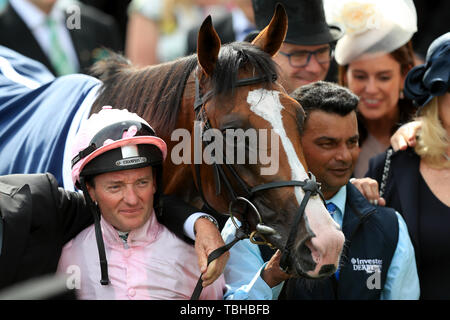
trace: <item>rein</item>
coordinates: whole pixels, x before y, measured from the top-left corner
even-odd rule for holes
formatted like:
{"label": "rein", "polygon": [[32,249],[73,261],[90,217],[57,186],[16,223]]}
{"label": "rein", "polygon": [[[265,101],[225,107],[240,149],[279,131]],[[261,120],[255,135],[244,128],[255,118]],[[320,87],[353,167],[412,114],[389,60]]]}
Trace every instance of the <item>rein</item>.
{"label": "rein", "polygon": [[[236,228],[236,232],[234,240],[227,244],[218,248],[208,255],[208,264],[219,257],[230,249],[236,243],[240,240],[248,238],[252,242],[256,244],[265,244],[273,247],[273,245],[265,239],[264,235],[272,235],[278,233],[275,229],[263,223],[263,219],[257,208],[249,199],[252,199],[255,193],[262,191],[276,188],[297,186],[302,187],[305,193],[292,226],[285,246],[282,250],[282,255],[280,266],[287,273],[290,256],[289,252],[294,244],[299,225],[304,215],[306,206],[311,196],[320,195],[323,200],[319,185],[316,181],[315,177],[310,172],[311,178],[303,181],[279,181],[263,184],[250,188],[246,183],[239,175],[231,164],[224,160],[221,164],[213,163],[213,168],[216,192],[216,196],[221,193],[221,182],[222,180],[231,199],[229,207],[230,217]],[[238,226],[234,219],[232,212],[232,206],[240,200],[246,203],[246,214],[249,205],[255,213],[258,219],[256,230],[250,233],[248,232],[249,226],[245,215],[243,215],[244,220],[241,227]],[[209,99],[214,95],[212,89],[202,96],[199,81],[197,74],[195,76],[195,94],[194,109],[196,117],[204,120],[204,129],[208,129],[212,128],[205,111],[204,106]],[[272,74],[271,78],[264,76],[239,79],[234,87],[246,86],[264,82],[274,82],[278,79],[276,74]],[[200,164],[195,164],[195,171],[199,193],[207,209],[216,214],[221,214],[209,204],[204,194],[201,181],[200,168]],[[202,290],[202,280],[200,276],[190,300],[198,300]],[[229,172],[243,192],[243,196],[238,196],[225,172],[225,169]],[[264,240],[260,241],[255,240],[256,235]]]}

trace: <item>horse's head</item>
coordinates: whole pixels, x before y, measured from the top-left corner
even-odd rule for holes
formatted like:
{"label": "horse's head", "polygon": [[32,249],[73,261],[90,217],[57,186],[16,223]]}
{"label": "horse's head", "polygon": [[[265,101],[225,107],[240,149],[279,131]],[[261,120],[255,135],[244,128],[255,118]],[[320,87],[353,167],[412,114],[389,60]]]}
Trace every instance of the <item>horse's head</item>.
{"label": "horse's head", "polygon": [[302,200],[310,194],[302,188],[301,183],[291,183],[308,180],[307,167],[303,154],[300,138],[304,115],[302,107],[288,95],[277,81],[277,68],[271,58],[279,49],[287,31],[287,18],[283,6],[277,6],[274,16],[268,26],[251,43],[235,43],[222,46],[209,16],[203,23],[199,31],[197,56],[199,66],[195,72],[196,90],[195,104],[199,136],[203,139],[202,164],[193,167],[196,182],[204,197],[205,202],[218,211],[223,212],[231,211],[242,221],[246,221],[250,230],[257,230],[256,238],[265,238],[270,244],[283,250],[289,272],[295,275],[306,275],[312,277],[326,276],[336,270],[344,241],[344,236],[330,216],[312,183],[312,192],[303,215],[301,208]]}
{"label": "horse's head", "polygon": [[[194,203],[202,193],[204,202],[220,212],[228,212],[231,202],[231,209],[241,221],[247,221],[250,229],[259,231],[258,235],[285,252],[287,267],[292,274],[306,274],[313,277],[329,274],[337,266],[344,238],[317,195],[312,195],[302,215],[302,199],[308,199],[310,191],[314,194],[315,184],[302,185],[304,180],[308,179],[307,168],[300,142],[300,133],[304,115],[301,106],[287,95],[284,89],[276,82],[277,70],[271,57],[277,52],[286,34],[287,18],[283,8],[279,6],[268,26],[251,43],[234,43],[221,47],[220,40],[212,25],[210,17],[205,20],[199,32],[197,54],[159,65],[136,69],[120,57],[113,57],[96,65],[94,72],[103,82],[102,88],[90,112],[97,112],[105,105],[126,108],[147,120],[167,143],[169,156],[164,165],[164,192],[177,194]],[[198,189],[191,188],[193,176]],[[193,119],[198,120],[193,130],[192,123]]]}

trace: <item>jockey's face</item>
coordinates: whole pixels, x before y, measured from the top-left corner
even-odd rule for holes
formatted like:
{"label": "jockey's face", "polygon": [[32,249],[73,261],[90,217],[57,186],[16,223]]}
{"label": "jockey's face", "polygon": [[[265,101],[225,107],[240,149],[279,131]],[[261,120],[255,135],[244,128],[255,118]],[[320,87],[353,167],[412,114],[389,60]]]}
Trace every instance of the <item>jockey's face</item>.
{"label": "jockey's face", "polygon": [[93,185],[87,185],[88,191],[93,201],[97,201],[103,218],[112,225],[119,231],[128,232],[141,226],[148,220],[153,211],[153,200],[156,189],[156,185],[151,167],[134,169],[105,173],[95,176]]}

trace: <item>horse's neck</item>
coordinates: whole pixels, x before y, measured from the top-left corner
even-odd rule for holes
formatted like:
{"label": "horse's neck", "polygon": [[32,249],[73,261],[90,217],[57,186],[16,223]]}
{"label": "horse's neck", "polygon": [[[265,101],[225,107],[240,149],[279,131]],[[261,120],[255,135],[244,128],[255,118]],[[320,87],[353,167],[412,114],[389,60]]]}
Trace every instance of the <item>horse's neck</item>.
{"label": "horse's neck", "polygon": [[[172,158],[181,156],[172,152],[173,148],[182,141],[173,141],[171,135],[161,138],[166,141],[168,148],[167,158],[164,164],[164,192],[167,194],[175,194],[181,197],[186,201],[191,203],[198,195],[197,189],[194,182],[193,172],[190,163],[186,163],[175,165],[173,161],[176,159]],[[195,92],[193,76],[191,75],[186,83],[176,125],[176,129],[180,129],[189,132],[189,136],[194,139],[193,128],[195,117],[195,113],[193,108]]]}
{"label": "horse's neck", "polygon": [[196,189],[193,178],[191,170],[189,165],[172,165],[170,158],[170,154],[168,154],[168,158],[166,161],[164,171],[164,193],[169,194],[176,194],[183,197],[187,200],[195,197]]}
{"label": "horse's neck", "polygon": [[[168,151],[167,158],[164,164],[164,193],[177,195],[185,201],[199,208],[203,207],[203,202],[199,191],[194,181],[196,180],[194,163],[196,163],[200,160],[203,165],[203,149],[202,138],[194,135],[194,125],[196,118],[194,109],[195,91],[195,81],[192,73],[186,83],[176,125],[176,129],[181,129],[190,139],[188,144],[190,149],[189,151],[191,155],[190,160],[177,165],[173,162],[179,163],[179,159],[174,159],[180,157],[179,148],[173,149],[183,143],[178,134],[174,135],[174,141],[170,136],[162,137],[166,142],[168,146]],[[216,190],[210,190],[215,186],[212,180],[205,179],[206,176],[212,179],[212,172],[204,172],[205,168],[202,168],[202,174],[203,179],[201,181],[204,194],[214,194]],[[208,200],[210,205],[220,210],[226,210],[229,202],[222,196],[218,196]],[[198,152],[197,148],[200,148],[200,159],[194,158],[194,152]],[[198,147],[193,147],[195,143]],[[176,142],[175,139],[180,139]]]}

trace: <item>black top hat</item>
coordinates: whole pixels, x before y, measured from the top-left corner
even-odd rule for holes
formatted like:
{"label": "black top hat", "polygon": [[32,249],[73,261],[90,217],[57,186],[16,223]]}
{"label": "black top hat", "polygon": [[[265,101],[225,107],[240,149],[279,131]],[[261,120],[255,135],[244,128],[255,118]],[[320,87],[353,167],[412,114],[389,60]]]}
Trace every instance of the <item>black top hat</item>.
{"label": "black top hat", "polygon": [[257,27],[261,30],[268,25],[273,15],[277,3],[282,4],[286,10],[288,17],[288,28],[285,42],[300,45],[316,45],[334,42],[341,38],[344,33],[340,27],[336,25],[327,25],[322,0],[252,0],[253,7],[255,15],[255,22]]}

